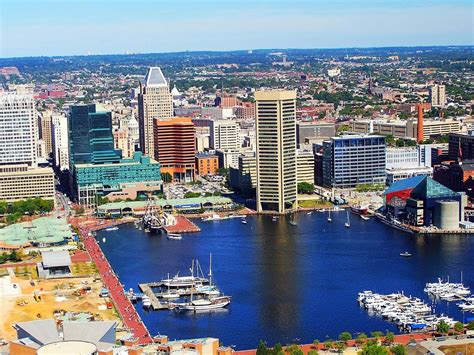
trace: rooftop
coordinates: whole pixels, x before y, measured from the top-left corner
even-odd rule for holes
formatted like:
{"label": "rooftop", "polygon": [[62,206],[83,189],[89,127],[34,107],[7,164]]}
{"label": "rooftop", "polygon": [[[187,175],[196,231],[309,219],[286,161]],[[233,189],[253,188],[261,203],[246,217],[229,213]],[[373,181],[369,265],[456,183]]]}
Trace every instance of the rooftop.
{"label": "rooftop", "polygon": [[166,80],[160,68],[161,67],[150,67],[146,75],[145,80],[145,85],[148,87],[164,87],[168,85]]}
{"label": "rooftop", "polygon": [[71,266],[71,259],[68,251],[43,251],[42,254],[42,263],[45,268],[54,267]]}
{"label": "rooftop", "polygon": [[72,238],[72,232],[65,218],[58,219],[54,217],[41,217],[28,222],[19,223],[8,226],[0,230],[0,243],[10,245],[15,245],[19,246],[34,243],[55,244],[63,241],[67,238]]}

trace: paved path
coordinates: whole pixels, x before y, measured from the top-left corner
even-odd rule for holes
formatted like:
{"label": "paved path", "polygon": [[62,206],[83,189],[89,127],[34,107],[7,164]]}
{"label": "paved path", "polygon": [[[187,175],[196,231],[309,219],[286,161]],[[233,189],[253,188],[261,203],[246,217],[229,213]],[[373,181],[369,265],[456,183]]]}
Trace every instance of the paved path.
{"label": "paved path", "polygon": [[107,260],[94,237],[89,236],[90,229],[82,228],[84,229],[80,229],[84,244],[92,259],[95,263],[101,276],[118,311],[121,314],[124,324],[137,339],[139,344],[147,344],[153,342],[153,339],[130,301],[124,293],[124,289]]}

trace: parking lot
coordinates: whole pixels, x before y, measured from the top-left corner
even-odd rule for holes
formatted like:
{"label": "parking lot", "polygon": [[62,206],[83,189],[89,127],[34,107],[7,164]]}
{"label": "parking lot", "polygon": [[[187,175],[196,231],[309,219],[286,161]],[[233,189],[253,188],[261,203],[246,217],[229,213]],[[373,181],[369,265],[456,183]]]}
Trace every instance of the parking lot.
{"label": "parking lot", "polygon": [[226,194],[231,193],[231,191],[227,190],[224,185],[225,179],[224,177],[216,175],[211,175],[213,176],[199,177],[197,181],[193,183],[175,183],[167,184],[164,188],[166,198],[170,199],[181,198],[204,196],[208,196]]}

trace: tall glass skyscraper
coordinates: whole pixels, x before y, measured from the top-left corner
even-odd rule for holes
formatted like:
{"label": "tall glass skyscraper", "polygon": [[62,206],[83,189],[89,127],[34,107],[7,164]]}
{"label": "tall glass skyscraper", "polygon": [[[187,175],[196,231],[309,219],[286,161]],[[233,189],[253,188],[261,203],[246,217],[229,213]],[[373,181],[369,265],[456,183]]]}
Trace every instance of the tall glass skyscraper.
{"label": "tall glass skyscraper", "polygon": [[98,105],[93,104],[91,105],[81,105],[71,107],[69,118],[69,143],[70,163],[71,171],[74,164],[87,164],[92,163],[94,164],[119,162],[121,158],[121,150],[114,150],[114,144],[112,130],[112,124],[111,113],[104,110]]}

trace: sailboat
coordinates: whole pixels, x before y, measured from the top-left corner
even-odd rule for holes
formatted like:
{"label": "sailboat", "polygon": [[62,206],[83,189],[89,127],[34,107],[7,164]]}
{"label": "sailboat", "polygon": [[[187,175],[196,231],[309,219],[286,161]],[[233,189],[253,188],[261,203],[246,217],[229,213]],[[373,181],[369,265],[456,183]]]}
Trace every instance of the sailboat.
{"label": "sailboat", "polygon": [[330,222],[332,221],[331,214],[330,212],[332,211],[328,210],[328,214],[327,221]]}
{"label": "sailboat", "polygon": [[[174,292],[171,291],[170,287],[170,283],[168,283],[168,288],[166,293],[162,294],[162,297],[166,299],[176,299],[180,297],[180,295],[178,293]],[[168,280],[170,279],[169,274],[168,272]]]}
{"label": "sailboat", "polygon": [[345,225],[346,228],[350,228],[350,224],[349,211],[347,211],[347,219]]}
{"label": "sailboat", "polygon": [[[216,296],[211,293],[208,293],[208,298],[199,299],[193,300],[193,293],[191,293],[191,298],[190,302],[186,303],[176,303],[172,305],[176,309],[182,311],[207,311],[225,307],[230,304],[231,300],[231,296],[219,295]],[[209,283],[210,281],[209,287],[212,287],[212,269],[211,265],[212,259],[212,255],[211,253],[210,258]]]}
{"label": "sailboat", "polygon": [[290,219],[289,223],[293,226],[297,226],[297,223],[295,219],[295,213],[293,212],[290,217]]}

